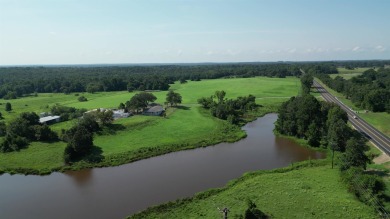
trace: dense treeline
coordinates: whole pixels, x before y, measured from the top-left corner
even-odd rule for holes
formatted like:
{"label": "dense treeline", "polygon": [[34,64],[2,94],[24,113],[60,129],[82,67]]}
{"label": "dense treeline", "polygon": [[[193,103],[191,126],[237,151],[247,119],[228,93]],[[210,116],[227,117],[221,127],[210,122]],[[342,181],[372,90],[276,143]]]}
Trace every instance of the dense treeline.
{"label": "dense treeline", "polygon": [[352,129],[346,124],[348,119],[346,112],[336,105],[331,103],[324,102],[320,102],[314,97],[310,95],[305,95],[298,97],[293,97],[282,105],[279,110],[278,120],[276,121],[275,128],[277,132],[282,134],[306,139],[311,146],[318,147],[327,148],[332,151],[332,169],[334,164],[335,151],[341,152],[339,163],[339,167],[343,180],[348,186],[350,191],[356,195],[360,200],[367,204],[377,207],[381,205],[381,201],[385,189],[385,185],[380,177],[372,175],[365,171],[367,164],[370,160],[365,153],[368,149],[365,138],[357,131]]}
{"label": "dense treeline", "polygon": [[27,94],[36,93],[61,93],[78,92],[121,91],[126,90],[130,91],[137,90],[168,90],[169,84],[179,80],[183,82],[186,80],[212,79],[232,76],[245,77],[262,76],[277,77],[296,76],[300,75],[299,69],[296,65],[284,64],[229,64],[224,65],[187,65],[139,66],[116,66],[94,67],[16,67],[0,68],[0,98],[12,99]]}
{"label": "dense treeline", "polygon": [[0,98],[12,99],[25,95],[35,93],[58,93],[81,92],[115,91],[152,90],[168,90],[170,84],[176,81],[180,81],[184,84],[186,80],[191,80],[195,81],[203,79],[211,79],[227,77],[248,77],[261,76],[274,77],[301,76],[301,69],[308,73],[337,73],[336,66],[358,66],[363,67],[370,66],[381,66],[390,65],[390,61],[358,61],[338,62],[335,61],[331,62],[288,62],[266,63],[235,63],[221,64],[155,65],[138,65],[128,66],[124,65],[114,66],[54,66],[6,67],[0,68]]}
{"label": "dense treeline", "polygon": [[329,87],[337,91],[342,93],[356,105],[356,106],[364,108],[374,112],[386,112],[390,113],[390,69],[379,68],[378,70],[370,69],[362,73],[362,75],[356,76],[348,80],[338,76],[333,79],[328,75],[324,74],[317,74],[316,76],[324,83]]}
{"label": "dense treeline", "polygon": [[[332,151],[332,169],[334,165],[335,151],[341,152],[339,163],[339,167],[343,180],[348,186],[350,191],[358,198],[365,203],[377,207],[381,207],[381,199],[384,198],[385,185],[380,177],[371,174],[365,171],[370,160],[365,152],[369,149],[366,144],[366,140],[361,133],[347,126],[348,117],[346,112],[342,110],[339,106],[332,103],[324,102],[320,102],[313,96],[304,92],[302,96],[294,97],[282,104],[278,111],[279,115],[275,125],[275,130],[282,134],[306,139],[311,146],[318,147],[327,148]],[[301,80],[303,88],[308,81],[304,77],[310,77],[306,73]]]}

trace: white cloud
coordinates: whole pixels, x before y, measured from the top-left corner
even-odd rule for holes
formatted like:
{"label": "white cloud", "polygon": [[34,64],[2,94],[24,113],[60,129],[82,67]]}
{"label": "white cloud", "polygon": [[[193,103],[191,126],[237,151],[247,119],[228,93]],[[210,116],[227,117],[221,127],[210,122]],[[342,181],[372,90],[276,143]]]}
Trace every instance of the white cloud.
{"label": "white cloud", "polygon": [[361,47],[357,46],[353,48],[352,51],[356,52],[361,50]]}
{"label": "white cloud", "polygon": [[210,52],[209,50],[206,54],[210,56],[211,55],[216,54],[214,52],[210,50]]}
{"label": "white cloud", "polygon": [[291,49],[287,49],[288,52],[290,53],[294,53],[298,50],[295,48]]}
{"label": "white cloud", "polygon": [[378,52],[382,52],[386,51],[386,48],[380,45],[377,46],[373,49]]}

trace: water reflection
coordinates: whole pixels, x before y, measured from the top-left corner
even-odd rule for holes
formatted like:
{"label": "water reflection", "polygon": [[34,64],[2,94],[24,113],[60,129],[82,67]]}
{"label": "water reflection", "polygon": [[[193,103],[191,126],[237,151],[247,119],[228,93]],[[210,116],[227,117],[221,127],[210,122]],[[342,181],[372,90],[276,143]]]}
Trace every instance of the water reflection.
{"label": "water reflection", "polygon": [[311,157],[312,159],[324,157],[323,154],[305,148],[287,139],[275,137],[272,132],[277,116],[276,114],[269,114],[245,126],[248,137],[235,143],[224,143],[209,147],[172,153],[116,167],[67,172],[66,174],[55,173],[48,176],[14,176],[6,175],[0,176],[0,218],[65,218],[122,218],[151,206],[181,198],[191,196],[195,193],[211,188],[223,186],[230,180],[238,177],[248,171],[282,167]]}
{"label": "water reflection", "polygon": [[93,169],[83,169],[85,170],[75,171],[68,171],[64,173],[66,175],[73,179],[76,184],[80,186],[89,186],[93,181]]}

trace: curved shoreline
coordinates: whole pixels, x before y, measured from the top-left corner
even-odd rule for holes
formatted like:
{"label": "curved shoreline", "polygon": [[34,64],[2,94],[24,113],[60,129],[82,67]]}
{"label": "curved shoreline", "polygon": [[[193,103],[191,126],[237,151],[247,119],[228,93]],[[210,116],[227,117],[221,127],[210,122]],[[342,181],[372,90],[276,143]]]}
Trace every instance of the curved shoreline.
{"label": "curved shoreline", "polygon": [[126,164],[174,152],[195,149],[197,148],[213,146],[220,143],[229,143],[236,142],[246,137],[246,132],[241,128],[246,124],[270,113],[275,113],[277,106],[260,107],[256,112],[252,112],[251,115],[245,115],[245,123],[241,124],[239,131],[235,131],[229,130],[230,133],[221,133],[210,141],[200,140],[199,142],[191,144],[189,143],[162,145],[154,147],[146,147],[133,151],[131,151],[105,156],[103,160],[99,162],[91,162],[79,161],[69,166],[64,166],[48,169],[19,168],[5,169],[0,169],[0,175],[7,173],[11,175],[15,174],[32,175],[48,175],[54,172],[58,172],[75,171],[90,168],[112,167]]}

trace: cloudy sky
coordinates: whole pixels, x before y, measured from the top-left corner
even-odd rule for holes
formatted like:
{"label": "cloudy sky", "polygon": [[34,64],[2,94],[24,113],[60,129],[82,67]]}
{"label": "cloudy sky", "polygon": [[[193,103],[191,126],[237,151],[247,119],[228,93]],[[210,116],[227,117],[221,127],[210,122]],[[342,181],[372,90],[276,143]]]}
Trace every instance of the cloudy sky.
{"label": "cloudy sky", "polygon": [[289,61],[340,60],[367,59],[390,59],[390,0],[208,0],[32,0],[0,0],[0,65],[59,64],[135,63],[180,63],[205,62]]}

